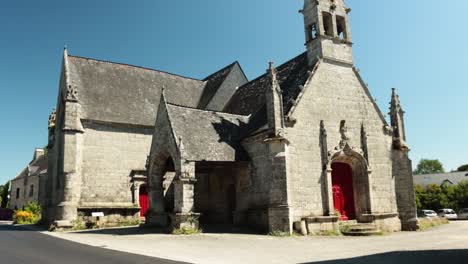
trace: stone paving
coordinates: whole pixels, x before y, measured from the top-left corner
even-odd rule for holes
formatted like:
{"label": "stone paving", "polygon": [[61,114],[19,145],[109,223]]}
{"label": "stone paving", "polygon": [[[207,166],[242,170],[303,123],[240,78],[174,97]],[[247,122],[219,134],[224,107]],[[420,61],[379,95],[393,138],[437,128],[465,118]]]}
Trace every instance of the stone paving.
{"label": "stone paving", "polygon": [[[230,234],[205,234],[189,236],[181,236],[145,233],[137,228],[131,228],[68,233],[46,233],[53,236],[89,245],[132,253],[180,261],[195,263],[311,263],[330,260],[344,260],[323,263],[396,263],[410,263],[410,259],[422,260],[426,257],[426,262],[420,263],[441,263],[442,259],[450,259],[450,263],[465,263],[454,261],[455,257],[468,259],[468,221],[457,221],[450,224],[423,232],[402,232],[389,235],[372,237],[290,237],[284,238],[256,235]],[[359,258],[366,256],[372,260]]]}

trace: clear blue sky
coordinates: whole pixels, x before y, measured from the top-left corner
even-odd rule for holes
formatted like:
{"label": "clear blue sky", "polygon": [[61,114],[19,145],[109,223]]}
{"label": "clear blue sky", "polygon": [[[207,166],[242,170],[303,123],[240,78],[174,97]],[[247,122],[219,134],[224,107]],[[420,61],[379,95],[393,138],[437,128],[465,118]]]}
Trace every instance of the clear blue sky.
{"label": "clear blue sky", "polygon": [[[138,65],[198,78],[202,78],[219,68],[238,59],[250,79],[264,72],[270,60],[281,63],[302,52],[304,40],[302,18],[298,12],[302,5],[302,0],[241,0],[231,1],[209,0],[99,0],[70,1],[66,0],[1,1],[0,6],[0,183],[15,176],[32,158],[33,148],[47,145],[47,118],[56,102],[61,59],[63,46],[67,43],[70,54]],[[453,0],[448,4],[439,0],[398,0],[386,1],[364,0],[347,0],[348,4],[353,10],[351,14],[355,60],[383,112],[387,114],[391,88],[397,87],[406,112],[407,137],[412,150],[411,155],[415,164],[422,158],[439,158],[448,171],[468,162],[468,145],[466,137],[468,128],[468,34],[464,33],[466,22],[464,11],[468,9],[468,0]]]}

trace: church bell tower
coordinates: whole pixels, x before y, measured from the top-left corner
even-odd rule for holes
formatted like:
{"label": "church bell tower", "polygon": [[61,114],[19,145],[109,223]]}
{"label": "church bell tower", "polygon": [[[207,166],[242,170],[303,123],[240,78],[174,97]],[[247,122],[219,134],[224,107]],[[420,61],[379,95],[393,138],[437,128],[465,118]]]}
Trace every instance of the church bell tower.
{"label": "church bell tower", "polygon": [[351,9],[346,7],[344,0],[304,0],[304,8],[300,11],[304,17],[304,21],[306,37],[306,42],[309,64],[313,65],[318,58],[331,60],[353,65],[352,44],[349,16]]}

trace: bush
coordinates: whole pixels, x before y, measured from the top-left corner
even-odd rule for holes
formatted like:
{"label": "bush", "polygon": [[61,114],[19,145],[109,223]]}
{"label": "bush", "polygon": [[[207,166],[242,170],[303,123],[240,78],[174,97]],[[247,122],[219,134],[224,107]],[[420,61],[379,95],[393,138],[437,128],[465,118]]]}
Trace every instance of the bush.
{"label": "bush", "polygon": [[37,224],[41,219],[42,210],[41,206],[37,203],[33,202],[29,202],[25,207],[24,210],[20,210],[16,211],[14,215],[14,219],[13,219],[15,224]]}
{"label": "bush", "polygon": [[16,211],[14,215],[14,223],[17,224],[32,224],[34,221],[34,216],[31,212],[23,211]]}

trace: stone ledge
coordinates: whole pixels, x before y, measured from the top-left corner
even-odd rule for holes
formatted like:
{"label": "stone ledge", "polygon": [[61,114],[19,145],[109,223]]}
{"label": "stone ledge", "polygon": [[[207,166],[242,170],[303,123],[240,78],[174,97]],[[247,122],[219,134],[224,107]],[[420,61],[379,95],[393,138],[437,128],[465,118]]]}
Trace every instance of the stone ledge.
{"label": "stone ledge", "polygon": [[398,216],[398,213],[376,213],[374,214],[362,214],[360,218],[362,218],[359,220],[366,222],[372,222],[376,220],[380,220],[384,219],[393,218]]}
{"label": "stone ledge", "polygon": [[314,217],[308,217],[302,219],[308,223],[334,223],[338,222],[339,218],[338,216],[318,216]]}

